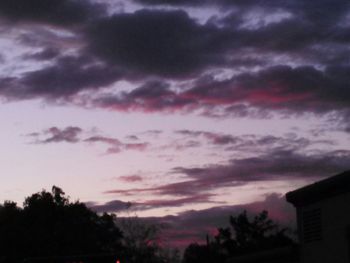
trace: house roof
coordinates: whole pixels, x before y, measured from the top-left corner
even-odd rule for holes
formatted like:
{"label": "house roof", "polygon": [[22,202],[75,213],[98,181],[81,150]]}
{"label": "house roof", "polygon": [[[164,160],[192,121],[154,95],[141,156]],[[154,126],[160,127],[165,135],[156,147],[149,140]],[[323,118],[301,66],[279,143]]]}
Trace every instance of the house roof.
{"label": "house roof", "polygon": [[309,204],[325,199],[338,195],[345,193],[350,192],[350,170],[344,172],[339,174],[306,186],[296,190],[287,193],[286,196],[287,201],[291,203],[296,207],[305,205]]}

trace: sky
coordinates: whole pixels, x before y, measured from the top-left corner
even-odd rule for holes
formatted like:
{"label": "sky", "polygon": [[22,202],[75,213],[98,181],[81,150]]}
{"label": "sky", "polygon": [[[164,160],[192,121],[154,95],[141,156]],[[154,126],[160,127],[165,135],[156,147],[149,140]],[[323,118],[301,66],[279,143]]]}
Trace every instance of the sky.
{"label": "sky", "polygon": [[96,211],[116,213],[120,216],[136,215],[165,226],[163,242],[182,247],[190,242],[203,240],[206,233],[215,233],[215,228],[227,224],[229,215],[238,213],[244,209],[254,213],[267,209],[272,217],[282,223],[289,224],[295,220],[293,207],[285,202],[284,193],[321,179],[350,169],[350,44],[350,2],[346,0],[268,0],[135,0],[123,1],[101,0],[1,0],[0,5],[0,151],[1,168],[0,201],[13,200],[21,204],[25,197],[43,189],[50,190],[53,185],[61,187],[72,200],[80,200]]}

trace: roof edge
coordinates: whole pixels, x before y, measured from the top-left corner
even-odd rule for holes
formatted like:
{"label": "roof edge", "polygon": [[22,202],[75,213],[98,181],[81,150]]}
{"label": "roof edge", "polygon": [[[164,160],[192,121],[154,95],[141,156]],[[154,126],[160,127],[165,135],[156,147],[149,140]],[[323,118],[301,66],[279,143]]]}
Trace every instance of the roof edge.
{"label": "roof edge", "polygon": [[291,203],[295,206],[299,206],[308,204],[312,203],[341,194],[348,192],[350,192],[350,169],[341,173],[327,178],[287,193],[286,196],[286,200]]}

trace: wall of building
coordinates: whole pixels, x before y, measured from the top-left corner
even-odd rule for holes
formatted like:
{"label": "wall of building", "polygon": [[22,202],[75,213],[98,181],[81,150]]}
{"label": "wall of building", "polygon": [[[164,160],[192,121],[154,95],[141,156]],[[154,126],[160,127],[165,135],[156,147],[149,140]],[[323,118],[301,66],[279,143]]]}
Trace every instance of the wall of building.
{"label": "wall of building", "polygon": [[[350,245],[349,238],[350,214],[350,193],[344,194],[329,198],[297,209],[299,235],[301,246],[301,259],[303,263],[350,263]],[[317,218],[320,211],[321,233],[318,233],[318,220]]]}

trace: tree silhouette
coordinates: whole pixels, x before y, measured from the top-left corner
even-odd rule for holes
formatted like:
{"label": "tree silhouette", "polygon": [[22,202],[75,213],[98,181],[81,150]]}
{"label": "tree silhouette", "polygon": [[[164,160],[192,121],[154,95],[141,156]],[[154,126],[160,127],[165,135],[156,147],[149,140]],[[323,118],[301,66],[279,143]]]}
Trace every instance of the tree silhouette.
{"label": "tree silhouette", "polygon": [[19,208],[16,203],[10,202],[6,202],[0,206],[0,262],[8,262],[25,259],[31,257],[79,255],[80,254],[115,253],[120,253],[122,233],[115,224],[115,216],[107,214],[99,215],[87,208],[84,203],[76,202],[70,202],[60,187],[53,186],[51,192],[43,191],[34,194],[26,198],[23,205],[23,208]]}
{"label": "tree silhouette", "polygon": [[186,249],[184,253],[183,259],[183,263],[195,263],[199,262],[204,263],[209,263],[211,262],[209,252],[209,250],[207,246],[196,244],[198,243],[192,243],[194,244],[190,244]]}
{"label": "tree silhouette", "polygon": [[244,211],[236,216],[230,216],[229,221],[230,223],[230,227],[224,228],[218,228],[218,233],[212,242],[207,242],[207,245],[192,244],[186,248],[183,259],[183,263],[190,263],[223,262],[231,257],[252,253],[267,249],[270,249],[293,245],[295,241],[287,235],[288,228],[282,228],[275,222],[268,217],[268,211],[263,211],[250,219],[249,218],[246,211]]}
{"label": "tree silhouette", "polygon": [[[181,262],[179,251],[176,249],[167,248],[160,245],[161,242],[160,233],[162,226],[140,218],[136,215],[120,218],[117,222],[123,233],[123,237],[122,242],[125,249],[125,254],[129,263],[177,263]],[[127,207],[130,208],[131,204]]]}
{"label": "tree silhouette", "polygon": [[235,217],[230,216],[230,224],[234,232],[234,240],[237,252],[242,253],[255,251],[289,245],[293,243],[292,239],[286,234],[287,228],[280,228],[279,225],[269,218],[267,211],[263,211],[254,217],[253,220],[249,220],[246,210],[242,212],[242,213]]}
{"label": "tree silhouette", "polygon": [[159,232],[160,228],[156,224],[151,224],[142,220],[136,216],[132,217],[129,217],[119,220],[118,224],[123,232],[124,237],[122,241],[126,249],[126,252],[128,256],[128,261],[132,263],[151,263],[162,262],[160,254],[160,247],[158,246],[159,236]]}

